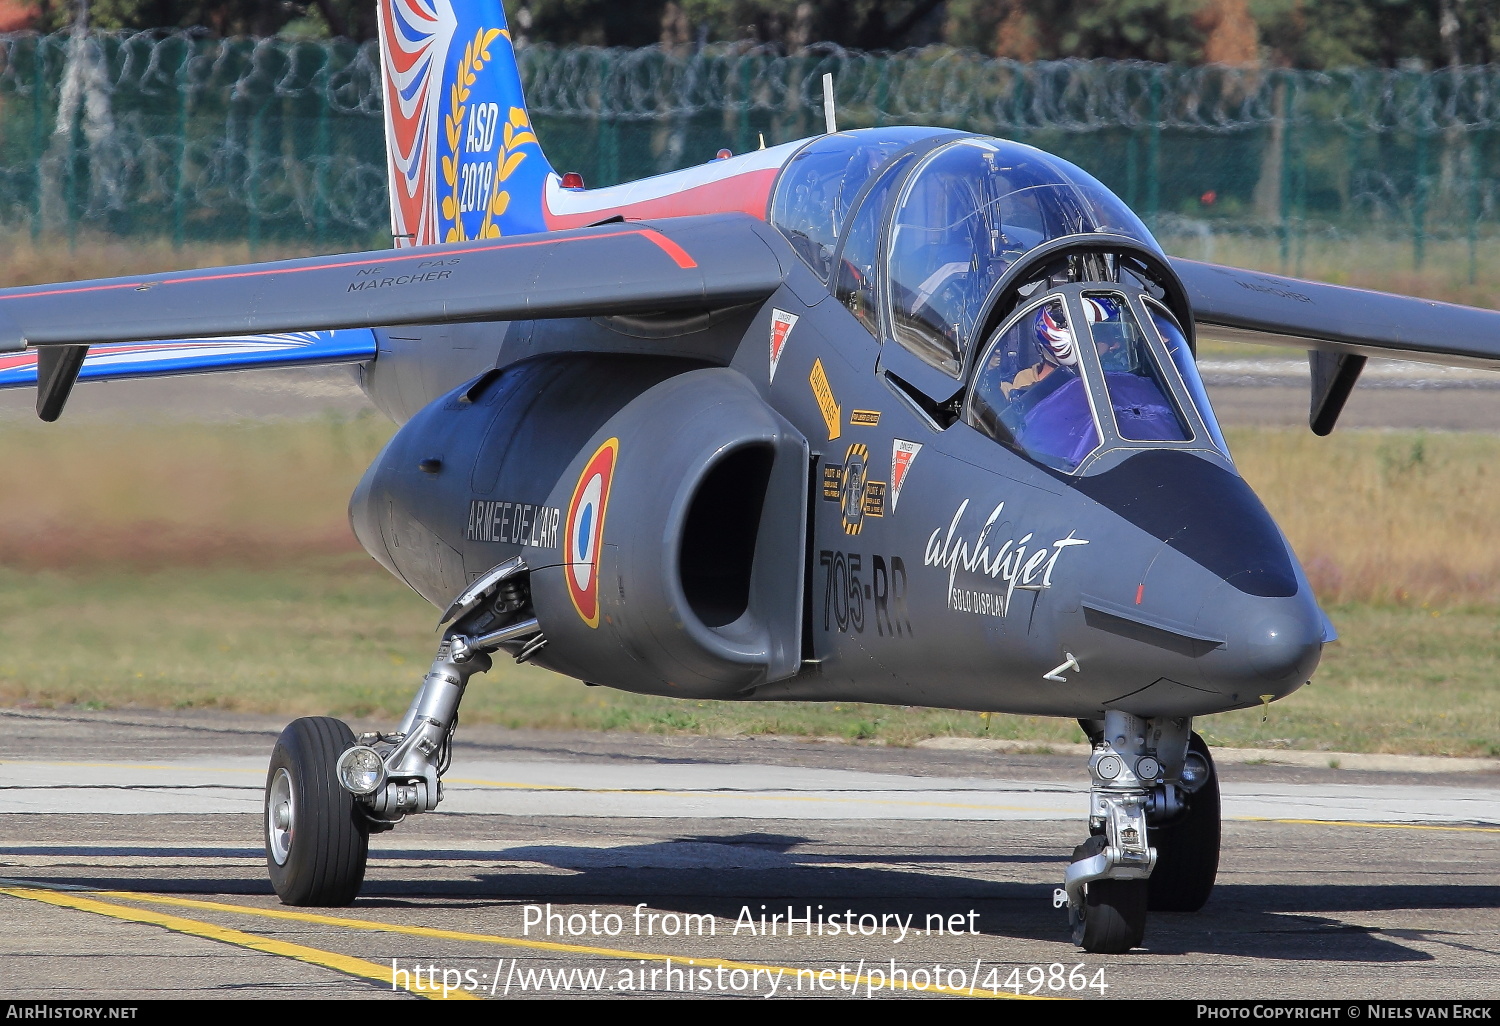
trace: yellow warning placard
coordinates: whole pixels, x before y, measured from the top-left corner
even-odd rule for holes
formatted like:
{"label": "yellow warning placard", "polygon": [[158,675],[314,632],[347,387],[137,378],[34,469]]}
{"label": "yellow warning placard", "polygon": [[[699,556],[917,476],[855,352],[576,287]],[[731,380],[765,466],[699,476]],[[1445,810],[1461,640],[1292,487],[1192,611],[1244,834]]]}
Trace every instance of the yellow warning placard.
{"label": "yellow warning placard", "polygon": [[820,359],[815,359],[809,379],[814,396],[827,427],[829,441],[840,438],[841,409],[837,403]]}

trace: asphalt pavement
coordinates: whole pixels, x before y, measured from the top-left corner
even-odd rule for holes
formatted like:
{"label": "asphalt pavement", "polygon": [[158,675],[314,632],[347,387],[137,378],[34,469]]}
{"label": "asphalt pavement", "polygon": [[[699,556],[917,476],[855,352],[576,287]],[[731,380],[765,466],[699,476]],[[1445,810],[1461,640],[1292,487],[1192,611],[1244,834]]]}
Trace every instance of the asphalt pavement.
{"label": "asphalt pavement", "polygon": [[397,997],[487,997],[607,995],[902,996],[1027,994],[1097,998],[1500,999],[1500,774],[1493,772],[1375,772],[1225,763],[1225,840],[1218,887],[1201,913],[1152,915],[1143,949],[1121,956],[1088,956],[1073,946],[1053,897],[1067,853],[1082,837],[1086,770],[1077,755],[1015,754],[753,738],[654,737],[462,728],[444,806],[375,838],[363,893],[349,909],[289,909],[275,900],[265,874],[260,813],[265,760],[280,725],[274,718],[195,713],[0,711],[0,878],[0,996],[57,1000],[175,997]]}

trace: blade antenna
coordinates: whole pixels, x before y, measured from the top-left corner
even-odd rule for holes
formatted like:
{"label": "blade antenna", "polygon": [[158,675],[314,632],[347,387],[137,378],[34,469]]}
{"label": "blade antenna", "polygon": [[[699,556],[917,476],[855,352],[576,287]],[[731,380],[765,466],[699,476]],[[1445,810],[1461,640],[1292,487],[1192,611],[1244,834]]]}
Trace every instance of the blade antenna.
{"label": "blade antenna", "polygon": [[834,77],[831,72],[824,74],[822,79],[824,112],[827,134],[833,134],[838,131],[837,127],[834,94]]}

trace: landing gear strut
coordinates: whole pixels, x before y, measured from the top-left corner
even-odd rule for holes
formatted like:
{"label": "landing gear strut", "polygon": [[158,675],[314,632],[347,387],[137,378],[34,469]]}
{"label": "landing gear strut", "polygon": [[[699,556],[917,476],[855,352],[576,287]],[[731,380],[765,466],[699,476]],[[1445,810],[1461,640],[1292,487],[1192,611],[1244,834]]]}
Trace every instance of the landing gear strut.
{"label": "landing gear strut", "polygon": [[1218,785],[1206,744],[1191,731],[1190,718],[1145,718],[1110,710],[1102,721],[1081,721],[1091,740],[1090,838],[1075,849],[1064,878],[1073,941],[1091,953],[1122,953],[1142,943],[1148,909],[1193,911],[1202,906],[1212,888],[1217,868],[1219,845]]}
{"label": "landing gear strut", "polygon": [[393,829],[406,815],[434,810],[443,798],[441,776],[448,768],[459,705],[470,676],[490,669],[491,653],[504,649],[521,662],[547,643],[530,608],[525,562],[516,557],[473,582],[448,609],[441,622],[453,621],[418,692],[396,732],[365,734],[356,739],[346,723],[327,717],[302,718],[289,725],[276,744],[267,778],[265,816],[267,865],[275,891],[288,905],[336,906],[349,904],[358,893],[365,873],[369,833]]}

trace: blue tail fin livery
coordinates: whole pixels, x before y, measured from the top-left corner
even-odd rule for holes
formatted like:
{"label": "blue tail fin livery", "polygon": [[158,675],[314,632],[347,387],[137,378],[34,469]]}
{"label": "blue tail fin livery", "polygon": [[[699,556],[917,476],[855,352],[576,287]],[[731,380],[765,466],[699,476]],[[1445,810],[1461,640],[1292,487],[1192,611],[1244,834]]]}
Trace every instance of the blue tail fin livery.
{"label": "blue tail fin livery", "polygon": [[542,211],[543,193],[552,170],[541,151],[526,111],[515,55],[500,0],[380,0],[379,11],[392,227],[398,247],[473,240],[547,230]]}
{"label": "blue tail fin livery", "polygon": [[392,223],[397,246],[457,242],[579,227],[620,216],[628,220],[738,211],[765,220],[772,186],[800,142],[755,151],[631,183],[590,190],[565,184],[544,156],[527,114],[516,57],[499,0],[379,0]]}

